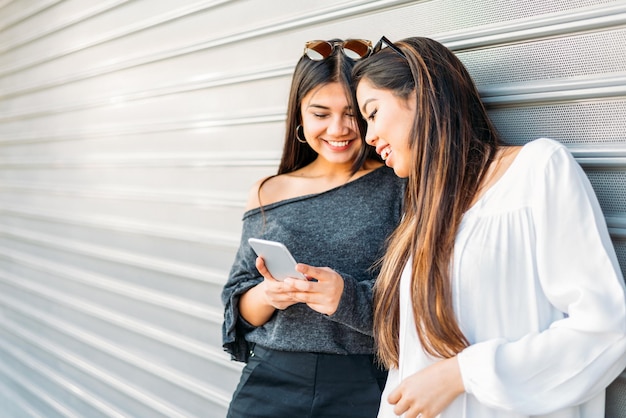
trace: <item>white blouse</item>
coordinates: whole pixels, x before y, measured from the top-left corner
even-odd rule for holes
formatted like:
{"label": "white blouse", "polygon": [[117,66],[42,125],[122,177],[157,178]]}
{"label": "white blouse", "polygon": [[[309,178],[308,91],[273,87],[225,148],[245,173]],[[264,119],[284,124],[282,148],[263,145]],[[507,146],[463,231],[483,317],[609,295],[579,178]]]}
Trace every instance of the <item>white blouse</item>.
{"label": "white blouse", "polygon": [[[464,216],[455,242],[452,272],[454,307],[461,329],[472,345],[457,355],[466,392],[458,398],[441,414],[440,418],[517,418],[526,417],[561,418],[604,418],[605,387],[626,368],[626,308],[624,282],[599,204],[587,177],[567,149],[554,140],[538,139],[525,145],[505,173]],[[391,370],[382,398],[379,418],[396,417],[387,401],[388,394],[406,377],[436,361],[422,351],[416,331],[410,297],[410,274],[406,267],[401,279],[400,312],[400,349],[399,368]]]}

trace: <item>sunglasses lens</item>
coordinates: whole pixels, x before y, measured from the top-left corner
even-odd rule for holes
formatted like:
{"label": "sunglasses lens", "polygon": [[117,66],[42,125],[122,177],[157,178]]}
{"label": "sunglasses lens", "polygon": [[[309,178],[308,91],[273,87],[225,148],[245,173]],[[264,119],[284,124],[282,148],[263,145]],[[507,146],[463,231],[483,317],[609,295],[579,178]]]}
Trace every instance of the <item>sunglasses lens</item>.
{"label": "sunglasses lens", "polygon": [[368,41],[362,40],[346,40],[343,46],[343,50],[345,55],[351,59],[356,60],[364,58],[368,56],[371,50],[371,45]]}
{"label": "sunglasses lens", "polygon": [[307,43],[305,47],[305,53],[311,60],[318,61],[322,60],[330,56],[334,47],[329,43],[325,41],[312,41]]}
{"label": "sunglasses lens", "polygon": [[379,52],[382,48],[383,44],[383,40],[382,39],[377,42],[377,43],[374,47],[372,51],[372,54],[375,54]]}

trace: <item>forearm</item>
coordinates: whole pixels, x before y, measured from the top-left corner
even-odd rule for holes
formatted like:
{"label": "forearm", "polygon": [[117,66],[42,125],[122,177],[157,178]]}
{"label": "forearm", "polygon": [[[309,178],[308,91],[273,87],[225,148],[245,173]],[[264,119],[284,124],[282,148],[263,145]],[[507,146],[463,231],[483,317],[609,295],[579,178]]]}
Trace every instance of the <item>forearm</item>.
{"label": "forearm", "polygon": [[239,307],[240,315],[249,323],[254,326],[260,326],[266,323],[271,318],[276,308],[270,304],[265,296],[265,292],[263,288],[264,284],[262,281],[242,295],[239,301]]}

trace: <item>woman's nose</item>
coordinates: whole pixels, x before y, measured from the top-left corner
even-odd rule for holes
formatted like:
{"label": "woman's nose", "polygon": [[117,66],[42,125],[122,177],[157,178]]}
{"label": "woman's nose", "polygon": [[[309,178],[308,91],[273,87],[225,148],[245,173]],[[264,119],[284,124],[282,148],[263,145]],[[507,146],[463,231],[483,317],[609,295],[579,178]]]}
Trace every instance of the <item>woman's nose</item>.
{"label": "woman's nose", "polygon": [[345,135],[349,132],[350,126],[341,118],[333,118],[328,126],[327,130],[330,135],[340,136]]}
{"label": "woman's nose", "polygon": [[373,146],[375,146],[375,141],[376,143],[377,138],[374,134],[371,129],[368,129],[366,132],[365,141],[368,145]]}

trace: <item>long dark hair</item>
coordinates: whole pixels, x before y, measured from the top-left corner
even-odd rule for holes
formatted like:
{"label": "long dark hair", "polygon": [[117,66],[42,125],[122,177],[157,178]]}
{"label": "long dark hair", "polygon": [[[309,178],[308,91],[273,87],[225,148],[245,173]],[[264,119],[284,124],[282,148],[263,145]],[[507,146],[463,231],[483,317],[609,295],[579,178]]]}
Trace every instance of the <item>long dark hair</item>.
{"label": "long dark hair", "polygon": [[[347,99],[355,115],[357,126],[363,126],[363,122],[357,109],[356,101],[351,91],[351,73],[355,62],[344,55],[340,48],[336,47],[329,57],[320,61],[311,60],[305,54],[301,57],[296,65],[292,78],[287,110],[285,136],[281,160],[276,175],[292,172],[307,165],[315,160],[317,154],[308,144],[299,142],[296,137],[296,128],[302,123],[301,112],[302,99],[312,90],[320,86],[334,82],[338,82],[344,87]],[[369,158],[378,160],[376,153],[369,147],[364,146],[353,164],[352,170],[355,174]],[[342,42],[338,39],[333,39],[328,42]],[[262,182],[261,186],[270,178]]]}
{"label": "long dark hair", "polygon": [[429,38],[413,37],[394,43],[405,55],[401,55],[387,47],[356,65],[353,72],[353,84],[365,79],[376,88],[389,90],[402,99],[416,98],[416,112],[409,138],[412,160],[405,199],[405,216],[390,238],[389,244],[375,288],[374,313],[374,333],[380,358],[386,366],[397,366],[399,355],[399,282],[404,267],[412,256],[411,297],[418,336],[426,352],[437,357],[453,357],[469,344],[459,327],[453,308],[450,272],[455,237],[463,215],[468,209],[501,142],[489,118],[472,79],[462,62],[445,46]]}

